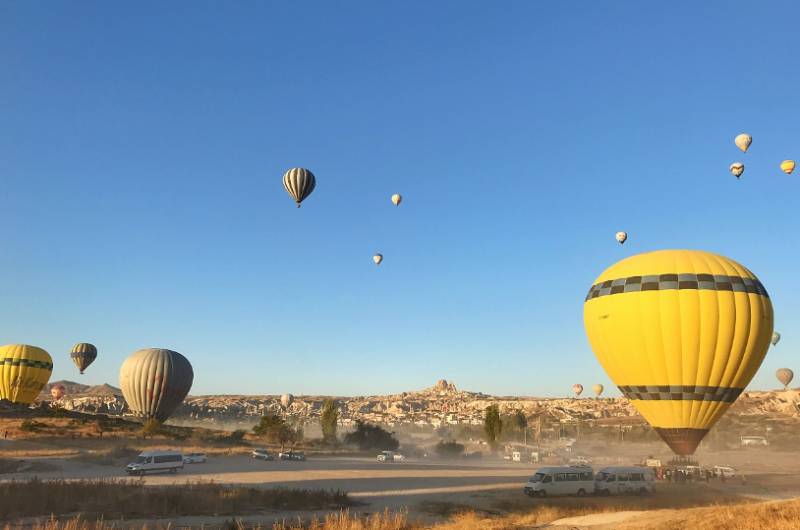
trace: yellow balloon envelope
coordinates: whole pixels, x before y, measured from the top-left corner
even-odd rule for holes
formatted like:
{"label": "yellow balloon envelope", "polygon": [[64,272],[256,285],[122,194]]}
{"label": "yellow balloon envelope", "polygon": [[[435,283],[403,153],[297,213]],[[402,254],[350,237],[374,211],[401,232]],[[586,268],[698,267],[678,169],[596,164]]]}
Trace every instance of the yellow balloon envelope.
{"label": "yellow balloon envelope", "polygon": [[781,170],[786,174],[790,174],[794,171],[795,167],[795,161],[793,160],[784,160],[780,165]]}
{"label": "yellow balloon envelope", "polygon": [[16,403],[25,404],[31,404],[39,394],[48,382],[53,368],[52,357],[43,349],[33,346],[21,344],[0,346],[0,399],[6,399]]}
{"label": "yellow balloon envelope", "polygon": [[586,297],[584,307],[584,323],[592,349],[610,378],[672,449],[679,454],[692,454],[708,431],[738,397],[757,371],[768,349],[773,330],[773,309],[768,295],[762,284],[748,269],[728,258],[707,252],[687,250],[663,250],[633,256],[616,263],[599,276]]}

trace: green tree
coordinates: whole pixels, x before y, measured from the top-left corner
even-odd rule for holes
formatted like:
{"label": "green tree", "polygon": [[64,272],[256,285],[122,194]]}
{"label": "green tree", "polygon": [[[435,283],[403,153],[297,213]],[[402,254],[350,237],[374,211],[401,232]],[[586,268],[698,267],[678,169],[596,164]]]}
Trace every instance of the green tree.
{"label": "green tree", "polygon": [[496,405],[491,405],[485,409],[484,429],[484,433],[487,441],[494,450],[503,429],[502,420],[500,414],[499,407]]}
{"label": "green tree", "polygon": [[145,437],[157,435],[162,433],[162,426],[161,422],[154,418],[150,418],[145,421],[142,426],[141,432],[144,438]]}
{"label": "green tree", "polygon": [[359,420],[356,423],[356,429],[352,432],[346,434],[344,438],[345,444],[358,446],[362,450],[386,450],[391,451],[396,450],[399,446],[399,441],[391,433],[376,425],[372,425]]}
{"label": "green tree", "polygon": [[446,441],[440,440],[435,447],[436,454],[441,458],[457,458],[463,455],[466,446],[455,441]]}
{"label": "green tree", "polygon": [[275,414],[268,413],[262,416],[259,423],[252,428],[255,434],[264,438],[270,443],[278,443],[282,446],[289,442],[294,441],[294,431],[288,426],[283,418]]}
{"label": "green tree", "polygon": [[519,410],[513,414],[512,419],[512,423],[519,433],[523,435],[524,441],[527,445],[527,429],[528,423],[527,418],[523,411]]}
{"label": "green tree", "polygon": [[320,420],[324,443],[333,444],[337,443],[338,410],[335,402],[331,399],[326,399],[322,407]]}

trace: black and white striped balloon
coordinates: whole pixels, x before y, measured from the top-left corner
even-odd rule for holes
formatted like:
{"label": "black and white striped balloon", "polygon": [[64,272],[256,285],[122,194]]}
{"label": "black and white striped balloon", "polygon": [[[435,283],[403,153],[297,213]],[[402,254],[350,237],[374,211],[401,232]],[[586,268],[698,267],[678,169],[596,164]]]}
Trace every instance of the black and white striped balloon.
{"label": "black and white striped balloon", "polygon": [[316,181],[314,174],[310,170],[303,168],[291,168],[283,175],[283,183],[287,192],[296,203],[299,208],[302,201],[306,199],[315,189]]}

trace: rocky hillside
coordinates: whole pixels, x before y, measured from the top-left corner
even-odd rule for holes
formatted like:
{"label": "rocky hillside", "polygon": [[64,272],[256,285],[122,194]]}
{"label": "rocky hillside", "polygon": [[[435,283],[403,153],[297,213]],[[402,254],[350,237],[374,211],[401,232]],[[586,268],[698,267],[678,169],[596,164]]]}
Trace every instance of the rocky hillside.
{"label": "rocky hillside", "polygon": [[[585,420],[614,423],[641,422],[639,415],[626,399],[502,397],[460,390],[451,382],[440,380],[432,387],[418,391],[379,396],[333,397],[339,406],[341,423],[345,426],[357,420],[361,420],[393,426],[408,425],[439,427],[445,425],[481,425],[486,407],[496,403],[505,415],[521,409],[530,417],[539,417],[548,422],[567,422]],[[195,423],[228,428],[252,426],[266,412],[281,414],[288,418],[312,423],[318,419],[323,402],[330,396],[295,396],[288,407],[282,407],[279,395],[252,396],[214,395],[210,396],[189,396],[173,416],[174,421]],[[65,381],[52,383],[41,395],[41,400],[50,400],[49,387],[53,384],[63,383],[68,391],[59,404],[69,410],[117,415],[124,414],[126,406],[119,389],[108,385],[90,386]],[[795,390],[762,392],[756,391],[744,393],[733,407],[731,413],[744,416],[768,414],[773,417],[791,418],[800,416],[800,398]]]}

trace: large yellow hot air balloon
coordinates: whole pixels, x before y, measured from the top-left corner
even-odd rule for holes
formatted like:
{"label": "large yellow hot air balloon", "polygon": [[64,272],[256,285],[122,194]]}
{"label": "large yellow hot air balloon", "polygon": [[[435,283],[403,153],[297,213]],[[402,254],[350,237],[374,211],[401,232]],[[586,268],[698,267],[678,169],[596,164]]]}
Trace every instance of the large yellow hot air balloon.
{"label": "large yellow hot air balloon", "polygon": [[795,167],[795,161],[793,160],[784,160],[780,165],[781,170],[786,174],[790,174],[794,171]]}
{"label": "large yellow hot air balloon", "polygon": [[768,349],[773,330],[773,310],[768,294],[758,279],[747,269],[733,260],[709,252],[686,250],[662,250],[629,257],[610,267],[599,276],[586,297],[584,307],[584,323],[591,346],[603,367],[612,380],[672,449],[682,455],[692,454],[708,431],[737,398],[755,374]]}
{"label": "large yellow hot air balloon", "polygon": [[52,357],[43,349],[33,346],[22,344],[13,344],[0,347],[0,399],[6,399],[15,403],[28,404],[32,403],[42,390],[49,380],[53,369]]}

